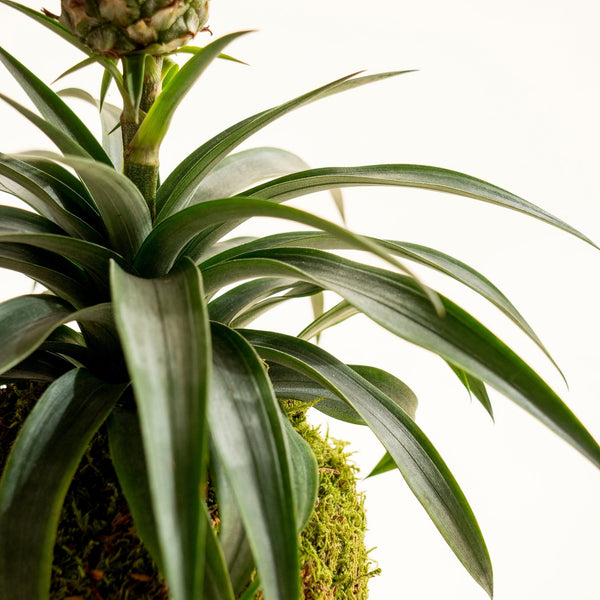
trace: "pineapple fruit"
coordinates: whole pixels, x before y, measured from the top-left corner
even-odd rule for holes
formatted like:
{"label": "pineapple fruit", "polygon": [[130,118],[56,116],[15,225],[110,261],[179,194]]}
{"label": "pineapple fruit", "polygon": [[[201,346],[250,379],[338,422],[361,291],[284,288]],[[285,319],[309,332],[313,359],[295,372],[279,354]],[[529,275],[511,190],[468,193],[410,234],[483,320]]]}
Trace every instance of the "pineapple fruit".
{"label": "pineapple fruit", "polygon": [[173,51],[190,41],[205,25],[208,17],[209,0],[97,0],[62,0],[61,4],[62,10],[59,21],[92,50],[101,54],[113,57],[119,57],[136,52],[159,55]]}

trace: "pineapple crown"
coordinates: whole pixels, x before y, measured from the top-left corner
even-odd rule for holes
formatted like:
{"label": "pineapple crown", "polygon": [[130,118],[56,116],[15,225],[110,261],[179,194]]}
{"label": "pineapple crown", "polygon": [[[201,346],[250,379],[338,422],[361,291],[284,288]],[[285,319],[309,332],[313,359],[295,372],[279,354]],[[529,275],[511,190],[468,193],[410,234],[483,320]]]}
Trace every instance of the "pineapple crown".
{"label": "pineapple crown", "polygon": [[155,55],[159,55],[171,52],[186,44],[204,27],[208,18],[209,0],[149,0],[140,2],[136,0],[62,0],[59,22],[70,30],[76,37],[93,51],[108,56],[117,58],[136,52]]}

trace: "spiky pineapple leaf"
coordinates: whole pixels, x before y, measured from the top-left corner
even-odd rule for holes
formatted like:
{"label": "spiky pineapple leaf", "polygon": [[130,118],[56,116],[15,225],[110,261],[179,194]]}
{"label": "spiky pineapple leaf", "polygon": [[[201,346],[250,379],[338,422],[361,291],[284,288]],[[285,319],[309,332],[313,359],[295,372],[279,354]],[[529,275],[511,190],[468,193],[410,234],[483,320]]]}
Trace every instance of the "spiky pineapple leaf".
{"label": "spiky pineapple leaf", "polygon": [[167,132],[175,110],[200,76],[213,60],[218,57],[222,49],[234,40],[248,32],[239,32],[224,36],[216,40],[197,53],[178,70],[169,83],[159,95],[143,120],[128,148],[128,154],[131,160],[139,164],[155,164],[158,159],[158,149]]}
{"label": "spiky pineapple leaf", "polygon": [[298,337],[307,341],[314,337],[318,337],[323,331],[344,321],[359,312],[356,307],[353,306],[346,301],[342,301],[337,304],[316,318],[298,334]]}
{"label": "spiky pineapple leaf", "polygon": [[132,381],[139,415],[153,506],[164,572],[173,596],[179,600],[195,600],[201,592],[203,571],[199,568],[205,557],[206,522],[200,506],[206,483],[207,439],[206,412],[211,365],[210,335],[205,301],[199,272],[193,264],[187,263],[177,272],[161,279],[143,279],[129,274],[113,263],[111,275],[115,319]]}
{"label": "spiky pineapple leaf", "polygon": [[269,377],[276,395],[280,400],[291,399],[306,403],[323,413],[338,420],[357,425],[365,425],[364,421],[356,411],[347,403],[324,386],[305,375],[276,363],[270,363],[269,368]]}
{"label": "spiky pineapple leaf", "polygon": [[122,58],[123,70],[123,84],[127,92],[127,95],[130,101],[129,112],[130,110],[132,120],[137,123],[139,119],[140,104],[142,99],[147,61],[154,61],[153,57],[143,54],[132,54]]}
{"label": "spiky pineapple leaf", "polygon": [[57,147],[62,153],[77,156],[90,157],[89,153],[69,135],[51,123],[5,95],[0,94],[0,98],[16,110],[47,136]]}
{"label": "spiky pineapple leaf", "polygon": [[440,296],[446,314],[440,318],[422,291],[407,277],[315,250],[287,248],[256,253],[250,258],[236,260],[204,270],[207,293],[229,283],[256,277],[278,277],[293,276],[333,291],[378,323],[396,335],[429,350],[495,388],[529,412],[568,442],[600,468],[600,447],[581,423],[556,394],[530,367],[493,334],[471,316],[449,300]]}
{"label": "spiky pineapple leaf", "polygon": [[78,117],[64,102],[61,98],[23,65],[2,48],[0,48],[0,60],[14,77],[43,116],[49,123],[69,136],[95,160],[108,165],[112,165],[110,159],[94,136]]}
{"label": "spiky pineapple leaf", "polygon": [[[269,376],[272,382],[275,393],[280,399],[293,399],[310,404],[320,411],[339,420],[354,424],[365,425],[364,421],[348,403],[334,394],[326,387],[303,374],[277,364],[269,366]],[[407,414],[414,419],[417,405],[417,398],[410,388],[403,382],[393,375],[381,369],[364,365],[346,365],[385,394],[401,408]]]}
{"label": "spiky pineapple leaf", "polygon": [[55,198],[69,212],[77,216],[102,235],[104,231],[100,216],[86,188],[78,178],[60,164],[46,161],[41,161],[27,155],[20,154],[13,157],[11,165],[43,188]]}
{"label": "spiky pineapple leaf", "polygon": [[294,516],[293,492],[283,418],[269,381],[263,364],[250,345],[237,333],[223,325],[212,323],[213,352],[213,375],[209,408],[209,420],[212,440],[219,459],[235,494],[265,594],[265,600],[295,600],[299,598],[299,575],[296,520]]}
{"label": "spiky pineapple leaf", "polygon": [[393,458],[389,452],[385,452],[385,453],[382,457],[369,473],[366,478],[368,478],[388,472],[395,470],[397,466]]}
{"label": "spiky pineapple leaf", "polygon": [[157,195],[157,223],[190,204],[190,199],[207,174],[229,153],[252,135],[270,123],[294,110],[317,100],[361,86],[409,72],[410,71],[396,71],[368,76],[356,77],[357,73],[347,76],[311,91],[283,104],[256,114],[237,123],[205,143],[183,160],[166,179],[159,189]]}
{"label": "spiky pineapple leaf", "polygon": [[422,504],[432,520],[466,569],[491,597],[492,593],[492,569],[486,546],[475,518],[460,488],[447,467],[431,443],[410,417],[389,398],[357,373],[318,347],[299,339],[275,333],[245,330],[243,334],[265,360],[276,362],[314,379],[350,404],[360,415],[394,458],[397,465],[411,489]]}
{"label": "spiky pineapple leaf", "polygon": [[588,237],[542,209],[507,191],[486,182],[464,174],[446,169],[419,165],[393,164],[383,164],[355,167],[328,167],[291,174],[252,188],[240,195],[253,196],[280,202],[310,193],[334,188],[354,186],[387,185],[429,189],[477,199],[524,213],[561,229],[591,244],[595,245]]}
{"label": "spiky pineapple leaf", "polygon": [[[175,52],[179,54],[180,53],[184,53],[196,55],[197,54],[204,49],[204,47],[196,46],[192,46],[186,45],[178,48]],[[227,54],[222,53],[218,55],[219,59],[233,62],[247,66],[248,63]]]}
{"label": "spiky pineapple leaf", "polygon": [[78,464],[93,435],[104,421],[126,386],[106,384],[85,370],[75,369],[65,374],[53,383],[37,402],[19,434],[7,462],[0,485],[0,598],[47,598],[49,594],[53,546],[63,501]]}
{"label": "spiky pineapple leaf", "polygon": [[261,315],[270,311],[278,305],[289,300],[300,298],[311,298],[323,292],[312,284],[302,282],[296,284],[283,294],[269,297],[248,307],[231,322],[231,326],[235,328],[244,327],[255,320]]}
{"label": "spiky pineapple leaf", "polygon": [[314,285],[281,278],[267,278],[257,279],[240,284],[214,298],[209,304],[209,309],[212,319],[234,327],[244,326],[251,322],[257,316],[273,307],[277,304],[295,298],[306,297],[320,292],[321,288]]}

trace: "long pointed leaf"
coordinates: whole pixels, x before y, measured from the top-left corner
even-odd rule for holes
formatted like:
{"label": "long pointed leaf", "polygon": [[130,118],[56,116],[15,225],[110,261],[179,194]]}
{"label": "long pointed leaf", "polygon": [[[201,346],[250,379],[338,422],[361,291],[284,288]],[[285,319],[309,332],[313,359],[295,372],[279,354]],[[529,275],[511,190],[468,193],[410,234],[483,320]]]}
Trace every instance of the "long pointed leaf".
{"label": "long pointed leaf", "polygon": [[216,533],[212,525],[212,520],[205,504],[201,505],[207,523],[206,546],[206,559],[204,575],[204,588],[203,597],[209,600],[235,600],[234,590],[229,575],[222,548]]}
{"label": "long pointed leaf", "polygon": [[70,136],[59,128],[3,94],[0,94],[0,98],[21,114],[47,136],[57,147],[63,154],[67,154],[91,158],[90,154]]}
{"label": "long pointed leaf", "polygon": [[219,541],[223,551],[224,559],[234,593],[238,597],[247,586],[256,568],[253,556],[234,492],[229,482],[222,463],[215,451],[211,451],[211,471],[212,481],[216,488],[220,523],[219,524]]}
{"label": "long pointed leaf", "polygon": [[61,357],[49,352],[39,350],[35,352],[19,363],[19,364],[0,375],[0,384],[12,383],[25,380],[50,383],[57,379],[66,372],[74,368],[73,364]]}
{"label": "long pointed leaf", "polygon": [[[293,399],[308,403],[318,410],[336,419],[355,424],[364,425],[364,420],[343,400],[334,394],[327,388],[306,376],[291,369],[276,364],[269,367],[269,376],[272,382],[274,390],[278,398],[285,399]],[[417,398],[410,388],[400,380],[384,370],[363,365],[347,365],[353,370],[385,394],[414,420],[417,405]]]}
{"label": "long pointed leaf", "polygon": [[289,469],[287,443],[280,409],[269,382],[264,366],[254,351],[243,338],[232,330],[218,324],[212,324],[214,362],[209,419],[212,437],[219,458],[235,494],[263,586],[266,600],[295,600],[299,598],[299,572],[297,548],[297,535],[292,486]]}
{"label": "long pointed leaf", "polygon": [[61,100],[59,96],[55,93],[23,65],[2,48],[0,48],[0,60],[21,86],[46,120],[69,136],[97,161],[110,165],[112,164],[109,158],[93,135],[69,107]]}
{"label": "long pointed leaf", "polygon": [[318,494],[319,484],[318,463],[310,445],[294,428],[288,418],[282,419],[289,452],[289,467],[294,501],[297,533],[300,534],[309,521],[314,509]]}
{"label": "long pointed leaf", "polygon": [[299,371],[315,379],[349,403],[361,416],[393,457],[408,484],[456,555],[476,581],[492,596],[492,569],[486,546],[474,516],[461,490],[447,467],[431,443],[410,417],[375,386],[319,348],[297,338],[263,332],[247,331],[243,333],[265,359],[274,361]]}
{"label": "long pointed leaf", "polygon": [[142,122],[127,151],[132,160],[140,164],[145,164],[149,160],[153,163],[158,160],[157,152],[160,145],[167,132],[174,113],[178,105],[202,73],[229,43],[246,32],[239,32],[224,36],[213,42],[192,57],[177,73],[155,101]]}
{"label": "long pointed leaf", "polygon": [[89,103],[98,109],[100,116],[102,131],[102,146],[110,158],[115,168],[119,173],[122,169],[123,149],[122,137],[120,134],[120,117],[122,109],[117,106],[96,99],[91,94],[84,90],[77,88],[66,88],[57,93],[62,97],[70,97],[79,99]]}
{"label": "long pointed leaf", "polygon": [[283,278],[263,278],[247,282],[223,293],[209,303],[209,313],[212,320],[228,325],[232,323],[240,313],[257,302],[283,290],[288,289],[295,281]]}
{"label": "long pointed leaf", "polygon": [[592,241],[581,233],[542,209],[511,193],[486,182],[458,172],[430,166],[398,164],[385,164],[358,167],[330,168],[322,168],[291,174],[258,186],[241,195],[245,195],[275,200],[279,202],[314,192],[347,186],[382,185],[391,185],[430,189],[473,198],[522,212],[568,232],[593,245]]}
{"label": "long pointed leaf", "polygon": [[0,597],[26,599],[48,598],[49,593],[53,547],[62,504],[72,477],[83,454],[93,435],[107,416],[126,386],[107,384],[84,370],[72,370],[52,384],[37,403],[18,436],[7,462],[0,486]]}
{"label": "long pointed leaf", "polygon": [[121,487],[132,515],[137,533],[160,570],[164,570],[163,561],[161,555],[157,524],[152,505],[150,486],[138,414],[133,406],[126,404],[114,408],[107,422],[111,458]]}
{"label": "long pointed leaf", "polygon": [[[370,238],[394,254],[426,266],[444,274],[469,287],[498,308],[529,336],[540,348],[560,371],[542,342],[517,309],[497,287],[480,273],[468,265],[448,255],[431,248],[409,243]],[[340,239],[321,232],[300,231],[277,234],[237,244],[201,262],[200,267],[204,269],[211,265],[228,260],[249,252],[276,247],[297,247],[319,249],[345,249],[350,247]],[[308,326],[300,333],[300,337],[307,339],[342,321],[355,313],[347,304],[340,304]]]}
{"label": "long pointed leaf", "polygon": [[445,317],[438,317],[428,300],[409,278],[319,251],[302,249],[281,249],[261,252],[255,259],[238,260],[203,271],[209,294],[215,285],[219,287],[237,280],[268,276],[291,277],[295,273],[298,279],[321,285],[325,289],[331,289],[375,321],[396,335],[429,350],[495,388],[526,410],[566,440],[600,468],[600,448],[594,439],[553,390],[519,357],[499,339],[471,316],[449,300],[440,296],[445,309]]}
{"label": "long pointed leaf", "polygon": [[210,333],[200,274],[193,264],[188,264],[180,271],[162,279],[143,279],[130,275],[114,264],[111,275],[115,317],[134,391],[139,413],[154,513],[157,523],[159,544],[165,575],[173,595],[178,600],[195,600],[200,594],[203,572],[199,567],[203,562],[206,524],[201,508],[206,480],[207,441],[205,416],[210,375]]}
{"label": "long pointed leaf", "polygon": [[0,206],[0,232],[5,233],[30,233],[53,234],[59,234],[63,232],[55,223],[33,212],[10,206]]}
{"label": "long pointed leaf", "polygon": [[100,216],[87,190],[81,181],[69,171],[59,164],[36,160],[19,154],[19,160],[12,163],[16,167],[47,190],[51,191],[60,201],[61,205],[69,212],[75,214],[100,233],[104,231]]}
{"label": "long pointed leaf", "polygon": [[226,156],[246,139],[276,119],[298,108],[325,97],[408,72],[408,71],[384,73],[370,76],[356,77],[355,74],[347,76],[314,90],[276,107],[263,111],[243,120],[217,135],[184,159],[159,188],[157,196],[157,222],[175,213],[183,207],[189,205],[189,200],[206,175]]}
{"label": "long pointed leaf", "polygon": [[474,396],[482,405],[491,418],[494,419],[493,407],[492,406],[484,383],[470,374],[450,363],[448,363],[450,367],[467,390],[470,395]]}

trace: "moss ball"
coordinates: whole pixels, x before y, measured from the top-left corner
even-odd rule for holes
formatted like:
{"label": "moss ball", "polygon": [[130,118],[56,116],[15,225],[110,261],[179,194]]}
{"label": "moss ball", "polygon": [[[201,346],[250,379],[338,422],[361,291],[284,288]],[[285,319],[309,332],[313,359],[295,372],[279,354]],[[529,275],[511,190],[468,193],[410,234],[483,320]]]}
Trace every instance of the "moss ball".
{"label": "moss ball", "polygon": [[[153,562],[138,537],[126,502],[111,463],[106,433],[101,429],[94,438],[82,459],[65,499],[55,545],[50,598],[56,600],[168,600],[168,591]],[[366,525],[363,496],[357,493],[355,468],[349,463],[345,443],[330,439],[306,422],[306,405],[287,401],[283,405],[295,428],[311,445],[319,465],[319,494],[314,512],[300,539],[300,558],[303,599],[308,600],[366,600],[368,580],[379,571],[373,567],[364,543]],[[3,468],[10,448],[23,422],[43,390],[43,386],[28,384],[0,388],[0,474]]]}

